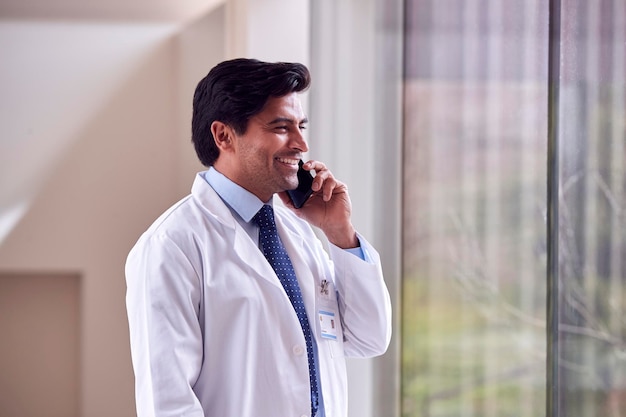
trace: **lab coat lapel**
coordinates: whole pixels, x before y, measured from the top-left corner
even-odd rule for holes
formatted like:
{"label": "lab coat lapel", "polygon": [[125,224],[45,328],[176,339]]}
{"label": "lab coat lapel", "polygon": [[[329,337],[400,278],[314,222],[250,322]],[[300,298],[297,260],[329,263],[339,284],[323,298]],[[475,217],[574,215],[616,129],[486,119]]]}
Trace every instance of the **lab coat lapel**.
{"label": "lab coat lapel", "polygon": [[250,273],[268,281],[274,285],[282,288],[282,285],[271,266],[268,262],[263,253],[236,221],[235,234],[233,245],[233,250],[241,259],[241,264],[247,264],[250,268]]}
{"label": "lab coat lapel", "polygon": [[231,211],[211,186],[198,174],[192,188],[192,194],[197,201],[205,208],[212,217],[226,228],[230,230],[230,233],[225,233],[223,238],[232,242],[233,253],[241,259],[241,265],[249,265],[249,274],[253,274],[257,278],[263,279],[268,281],[272,284],[282,288],[281,284],[262,252],[236,220]]}

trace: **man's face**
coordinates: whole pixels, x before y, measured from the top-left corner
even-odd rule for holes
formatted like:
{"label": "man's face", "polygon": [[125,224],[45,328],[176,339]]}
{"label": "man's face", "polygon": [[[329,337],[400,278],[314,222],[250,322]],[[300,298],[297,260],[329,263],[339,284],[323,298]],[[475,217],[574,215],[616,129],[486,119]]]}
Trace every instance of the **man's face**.
{"label": "man's face", "polygon": [[303,131],[307,122],[297,93],[293,93],[280,97],[270,97],[266,103],[262,111],[251,118],[245,134],[235,136],[234,151],[228,165],[230,179],[254,194],[266,203],[272,197],[274,193],[296,188],[298,184],[297,174],[298,162],[302,157],[302,153],[308,151],[308,147],[303,135]]}

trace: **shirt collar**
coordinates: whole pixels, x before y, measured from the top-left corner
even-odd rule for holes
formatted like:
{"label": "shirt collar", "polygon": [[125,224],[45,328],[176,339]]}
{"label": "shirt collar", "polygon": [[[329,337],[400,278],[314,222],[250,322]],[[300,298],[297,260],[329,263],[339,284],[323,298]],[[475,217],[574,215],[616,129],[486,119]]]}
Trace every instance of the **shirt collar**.
{"label": "shirt collar", "polygon": [[[250,222],[252,218],[261,208],[264,204],[260,199],[222,174],[213,167],[208,168],[210,169],[200,174],[216,192],[224,202],[246,222]],[[272,205],[272,198],[267,204]]]}

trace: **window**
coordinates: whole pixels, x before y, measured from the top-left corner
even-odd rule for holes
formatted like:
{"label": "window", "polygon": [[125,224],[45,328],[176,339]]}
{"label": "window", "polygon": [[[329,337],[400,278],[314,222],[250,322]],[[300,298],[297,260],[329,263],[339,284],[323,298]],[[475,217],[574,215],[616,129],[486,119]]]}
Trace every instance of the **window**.
{"label": "window", "polygon": [[[401,399],[402,416],[574,416],[626,416],[626,211],[625,10],[623,1],[571,1],[407,0],[405,6],[404,165]],[[547,306],[555,312],[548,319]]]}

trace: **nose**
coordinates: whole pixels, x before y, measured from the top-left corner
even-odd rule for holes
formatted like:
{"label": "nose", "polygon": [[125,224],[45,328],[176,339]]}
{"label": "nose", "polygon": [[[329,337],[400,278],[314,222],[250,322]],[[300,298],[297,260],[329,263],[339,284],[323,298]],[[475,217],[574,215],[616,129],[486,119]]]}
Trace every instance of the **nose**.
{"label": "nose", "polygon": [[300,152],[308,152],[308,145],[306,140],[303,134],[303,130],[298,127],[294,129],[292,134],[290,137],[290,148],[296,150]]}

